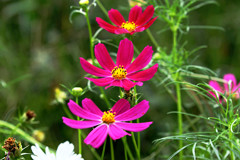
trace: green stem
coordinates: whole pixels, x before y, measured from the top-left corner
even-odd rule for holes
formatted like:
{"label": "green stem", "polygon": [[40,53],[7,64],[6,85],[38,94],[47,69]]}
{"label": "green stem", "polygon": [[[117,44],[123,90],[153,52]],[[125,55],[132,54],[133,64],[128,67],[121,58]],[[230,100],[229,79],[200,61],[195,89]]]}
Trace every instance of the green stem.
{"label": "green stem", "polygon": [[[140,155],[141,153],[141,141],[140,132],[137,132],[137,137],[138,147],[138,151]],[[137,123],[140,123],[140,119],[137,119]]]}
{"label": "green stem", "polygon": [[102,160],[104,159],[105,151],[107,139],[106,139],[104,143],[102,152],[101,159]]}
{"label": "green stem", "polygon": [[102,95],[103,95],[103,97],[106,103],[108,108],[111,108],[111,105],[105,93],[105,92],[102,87],[99,87],[100,90]]}
{"label": "green stem", "polygon": [[111,160],[114,160],[114,149],[112,139],[110,137],[110,141],[111,153]]}
{"label": "green stem", "polygon": [[231,149],[230,152],[231,160],[235,160],[233,149],[234,145],[233,147],[232,139],[232,135],[231,126],[230,124],[228,128],[229,132],[228,135],[229,133],[229,144]]}
{"label": "green stem", "polygon": [[[124,137],[122,137],[122,139],[124,147],[124,154],[125,160],[128,160],[127,151],[126,144],[124,143],[126,143],[125,139],[126,141],[126,136]],[[124,139],[124,140],[123,141],[123,139]]]}
{"label": "green stem", "polygon": [[[181,94],[180,88],[180,84],[178,82],[174,85],[176,85],[177,98],[177,102],[178,116],[178,121],[179,135],[182,135],[183,131],[182,130],[182,113],[181,115],[182,109]],[[183,146],[183,141],[181,140],[179,140],[179,148],[180,150]],[[182,160],[183,156],[183,152],[181,151],[179,154],[179,160]]]}
{"label": "green stem", "polygon": [[29,142],[33,144],[37,144],[43,149],[45,149],[45,146],[32,137],[28,134],[22,130],[18,128],[14,127],[16,126],[12,124],[5,121],[0,120],[0,127],[5,127],[15,131],[15,133],[19,135],[24,139]]}
{"label": "green stem", "polygon": [[141,159],[140,156],[139,150],[136,142],[134,132],[131,132],[131,135],[132,139],[136,152],[138,159],[139,160]]}
{"label": "green stem", "polygon": [[223,83],[227,83],[225,80],[217,77],[214,77],[206,75],[199,74],[193,73],[181,73],[182,76],[187,76],[195,78],[199,78],[204,79],[217,81]]}
{"label": "green stem", "polygon": [[172,47],[173,61],[174,64],[178,64],[176,63],[174,63],[178,61],[177,56],[177,30],[176,29],[172,29],[173,35],[173,43]]}
{"label": "green stem", "polygon": [[[140,153],[142,152],[140,152],[141,148],[141,144],[140,139],[141,141],[140,136],[140,132],[137,132],[137,137],[138,151],[140,157],[141,157]],[[138,101],[137,94],[137,90],[136,86],[134,86],[135,98],[134,96],[135,101],[135,105],[137,105]],[[139,121],[141,120],[137,119],[137,123],[141,122]]]}
{"label": "green stem", "polygon": [[[78,135],[79,149],[79,154],[82,154],[82,146],[81,133],[81,129],[78,129]],[[76,97],[76,102],[78,105],[78,97]],[[77,116],[77,120],[80,121],[80,117]]]}
{"label": "green stem", "polygon": [[89,34],[90,46],[90,50],[92,61],[93,66],[95,64],[94,59],[93,44],[92,31],[90,22],[88,14],[88,10],[87,8],[85,16],[87,21],[88,28]]}
{"label": "green stem", "polygon": [[150,30],[148,28],[146,31],[150,39],[156,48],[158,48],[159,47],[157,42],[153,36]]}
{"label": "green stem", "polygon": [[124,144],[124,148],[125,147],[130,159],[133,160],[134,160],[134,158],[129,148],[127,141],[127,137],[123,137],[122,140]]}
{"label": "green stem", "polygon": [[74,118],[68,109],[66,105],[62,103],[63,109],[68,118],[73,119],[74,119]]}
{"label": "green stem", "polygon": [[[88,147],[91,151],[97,160],[101,160],[101,157],[99,155],[93,147],[89,145],[87,145]],[[85,133],[83,131],[82,134],[81,134],[83,139],[87,138],[86,137]]]}
{"label": "green stem", "polygon": [[100,1],[101,0],[96,0],[97,3],[100,8],[107,17],[108,17],[108,13],[106,9],[104,7]]}

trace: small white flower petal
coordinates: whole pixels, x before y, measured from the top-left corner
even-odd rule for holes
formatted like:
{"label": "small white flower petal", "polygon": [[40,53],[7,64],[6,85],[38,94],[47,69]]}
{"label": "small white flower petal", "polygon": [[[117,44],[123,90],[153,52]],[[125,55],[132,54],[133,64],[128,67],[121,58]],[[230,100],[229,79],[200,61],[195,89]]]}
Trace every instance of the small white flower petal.
{"label": "small white flower petal", "polygon": [[44,160],[42,159],[47,160],[55,160],[55,157],[53,153],[52,155],[49,151],[48,147],[46,147],[46,152],[48,152],[48,154],[45,154],[37,144],[34,145],[36,146],[32,146],[31,149],[34,155],[31,155],[32,159],[35,160]]}
{"label": "small white flower petal", "polygon": [[46,147],[45,151],[46,153],[43,152],[40,147],[36,144],[34,144],[36,145],[31,147],[33,154],[31,156],[33,160],[84,160],[80,154],[75,154],[74,151],[74,145],[67,141],[65,142],[60,144],[57,149],[56,154],[56,155],[50,152],[48,147]]}

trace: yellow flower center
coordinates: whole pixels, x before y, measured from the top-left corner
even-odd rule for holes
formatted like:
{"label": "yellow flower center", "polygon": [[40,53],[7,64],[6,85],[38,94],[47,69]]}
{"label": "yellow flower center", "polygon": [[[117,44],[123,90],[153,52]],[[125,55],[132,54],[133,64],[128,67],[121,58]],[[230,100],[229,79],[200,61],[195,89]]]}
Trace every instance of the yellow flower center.
{"label": "yellow flower center", "polygon": [[113,78],[119,80],[124,79],[122,78],[126,78],[127,73],[126,69],[122,66],[121,65],[119,66],[115,66],[113,70],[111,71],[112,75]]}
{"label": "yellow flower center", "polygon": [[129,22],[127,21],[122,23],[121,28],[123,28],[129,31],[130,32],[131,32],[135,30],[137,26],[134,22]]}
{"label": "yellow flower center", "polygon": [[115,119],[114,118],[116,113],[114,112],[113,114],[112,110],[108,111],[105,111],[102,117],[102,120],[103,122],[108,124],[116,122],[115,121]]}

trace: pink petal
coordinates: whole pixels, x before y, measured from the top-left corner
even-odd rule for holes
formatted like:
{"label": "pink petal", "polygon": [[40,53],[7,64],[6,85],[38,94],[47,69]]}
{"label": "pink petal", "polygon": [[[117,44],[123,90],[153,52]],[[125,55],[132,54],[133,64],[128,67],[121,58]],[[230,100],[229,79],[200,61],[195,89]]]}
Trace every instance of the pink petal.
{"label": "pink petal", "polygon": [[233,92],[240,92],[240,83],[237,85],[236,86],[233,90]]}
{"label": "pink petal", "polygon": [[130,33],[128,34],[132,33],[127,30],[122,28],[119,28],[115,30],[115,34],[123,34]]}
{"label": "pink petal", "polygon": [[133,6],[135,7],[131,8],[129,15],[129,22],[136,22],[138,18],[139,18],[142,13],[142,8],[136,5],[137,6]]}
{"label": "pink petal", "polygon": [[144,84],[141,82],[132,82],[132,81],[127,79],[123,79],[122,82],[122,87],[126,90],[128,91],[129,90],[136,85],[141,86]]}
{"label": "pink petal", "polygon": [[151,60],[153,51],[151,46],[146,46],[137,58],[130,64],[128,68],[126,68],[127,70],[128,75],[130,73],[135,72],[142,69],[143,68],[147,65],[148,65]]}
{"label": "pink petal", "polygon": [[93,82],[95,85],[100,86],[104,86],[108,85],[114,81],[115,80],[111,77],[103,78],[96,79],[94,78],[84,77],[87,79]]}
{"label": "pink petal", "polygon": [[105,124],[103,124],[99,126],[92,130],[85,139],[84,141],[86,144],[90,144],[91,146],[95,148],[99,148],[104,142],[107,136],[108,130],[108,126]]}
{"label": "pink petal", "polygon": [[[154,23],[154,22],[158,17],[156,17],[152,19],[148,22],[146,22],[148,23],[143,26],[145,31],[147,29]],[[135,29],[139,32],[142,32],[137,30],[139,29]],[[142,30],[142,29],[141,28],[141,30]]]}
{"label": "pink petal", "polygon": [[225,83],[224,82],[224,87],[227,92],[229,91],[228,85],[230,84],[227,84],[230,83],[231,80],[230,88],[231,86],[231,90],[235,87],[237,83],[236,80],[235,76],[232,74],[225,74],[223,79],[226,81],[227,81],[227,83]]}
{"label": "pink petal", "polygon": [[122,81],[123,80],[115,80],[111,82],[109,86],[105,87],[105,89],[110,88],[108,87],[115,86],[122,87],[123,86]]}
{"label": "pink petal", "polygon": [[130,41],[126,38],[124,40],[120,41],[120,42],[117,54],[117,66],[122,65],[123,65],[124,68],[128,68],[126,67],[131,63],[133,56],[134,52],[134,48],[132,42]]}
{"label": "pink petal", "polygon": [[109,131],[108,132],[110,137],[114,140],[120,139],[121,138],[125,136],[126,135],[127,135],[131,136],[132,135],[128,133],[123,130],[116,125],[114,124],[109,124]]}
{"label": "pink petal", "polygon": [[149,5],[151,6],[148,6],[138,19],[136,22],[136,25],[140,25],[139,26],[143,25],[149,21],[152,17],[154,13],[154,9],[153,5]]}
{"label": "pink petal", "polygon": [[117,101],[112,108],[112,112],[113,112],[117,113],[115,114],[118,115],[130,109],[130,102],[129,104],[128,100],[124,99],[121,99]]}
{"label": "pink petal", "polygon": [[100,116],[102,117],[103,113],[96,105],[91,99],[85,98],[82,102],[82,107],[86,110],[90,111],[90,112]]}
{"label": "pink petal", "polygon": [[96,58],[101,66],[105,69],[110,71],[110,73],[115,66],[115,64],[109,54],[105,46],[103,46],[105,45],[100,43],[96,45],[95,48],[95,54]]}
{"label": "pink petal", "polygon": [[223,92],[218,82],[214,81],[210,80],[212,81],[209,81],[209,85],[214,89],[217,91],[222,92],[223,94]]}
{"label": "pink petal", "polygon": [[101,27],[108,31],[108,32],[116,34],[115,31],[119,28],[108,23],[101,19],[102,18],[97,17],[96,20],[100,27]]}
{"label": "pink petal", "polygon": [[123,17],[119,11],[115,9],[110,9],[112,10],[108,11],[108,14],[110,19],[115,25],[120,26],[121,26],[124,21],[125,23],[125,21]]}
{"label": "pink petal", "polygon": [[80,62],[82,66],[82,67],[86,72],[95,76],[103,77],[110,76],[111,76],[111,72],[106,70],[104,70],[94,66],[88,62],[84,59],[80,57]]}
{"label": "pink petal", "polygon": [[64,117],[62,117],[63,121],[63,123],[72,128],[77,129],[81,129],[90,128],[95,126],[101,123],[101,121],[82,121],[74,120]]}
{"label": "pink petal", "polygon": [[151,79],[157,71],[158,67],[158,64],[155,64],[155,65],[146,70],[138,72],[132,73],[128,75],[127,74],[127,78],[128,78],[132,80],[139,81],[146,81]]}
{"label": "pink petal", "polygon": [[133,31],[129,34],[131,35],[137,32],[141,32],[145,30],[145,27],[140,26],[138,27]]}
{"label": "pink petal", "polygon": [[151,122],[137,123],[133,123],[119,122],[115,122],[116,125],[125,130],[133,132],[139,132],[146,129],[147,128],[153,123]]}
{"label": "pink petal", "polygon": [[71,99],[68,104],[69,108],[73,114],[80,117],[81,118],[90,120],[94,120],[98,121],[101,120],[101,116],[94,114],[82,108],[77,104],[73,101]]}
{"label": "pink petal", "polygon": [[121,114],[116,116],[115,119],[117,121],[129,121],[137,119],[141,117],[146,113],[149,108],[149,102],[145,100],[142,101],[130,109],[125,112]]}

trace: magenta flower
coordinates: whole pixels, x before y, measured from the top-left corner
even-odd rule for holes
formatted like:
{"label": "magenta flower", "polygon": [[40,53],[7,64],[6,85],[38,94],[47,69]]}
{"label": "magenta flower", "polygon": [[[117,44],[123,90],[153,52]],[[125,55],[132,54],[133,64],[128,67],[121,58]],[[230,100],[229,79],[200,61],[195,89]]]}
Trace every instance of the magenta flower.
{"label": "magenta flower", "polygon": [[[127,39],[123,39],[125,40],[120,41],[119,48],[118,48],[116,64],[113,61],[104,45],[100,43],[95,46],[95,54],[96,58],[103,69],[94,66],[88,62],[84,59],[80,57],[80,62],[83,68],[86,72],[95,76],[102,77],[98,79],[85,77],[87,79],[91,81],[98,86],[106,86],[105,89],[109,88],[111,86],[116,86],[124,88],[126,90],[130,89],[136,85],[142,86],[144,84],[140,81],[146,81],[152,78],[157,71],[158,67],[158,63],[148,69],[142,71],[138,71],[148,65],[151,60],[153,51],[151,46],[146,46],[137,58],[132,62],[134,52],[134,48],[132,42]],[[136,81],[138,82],[132,82],[132,80]]]}
{"label": "magenta flower", "polygon": [[118,10],[114,9],[112,9],[108,12],[109,18],[116,26],[110,24],[101,19],[102,18],[97,17],[96,20],[99,25],[99,26],[103,28],[109,32],[116,34],[124,34],[128,33],[131,35],[135,33],[136,32],[141,32],[145,30],[150,27],[157,18],[158,17],[151,19],[154,13],[154,7],[151,5],[147,7],[143,13],[142,12],[142,8],[138,6],[133,7],[130,11],[128,21],[125,21],[122,15]]}
{"label": "magenta flower", "polygon": [[85,98],[82,102],[82,108],[72,100],[68,103],[69,108],[74,115],[87,120],[80,121],[74,120],[64,117],[62,117],[64,123],[68,126],[75,129],[81,129],[90,128],[96,126],[87,136],[84,141],[85,143],[90,145],[95,148],[99,148],[104,142],[108,134],[113,140],[119,139],[127,135],[132,136],[123,130],[134,132],[138,132],[144,130],[150,126],[153,122],[135,123],[128,123],[124,121],[131,121],[137,119],[141,117],[146,113],[149,108],[149,102],[145,100],[142,101],[130,109],[130,103],[125,99],[121,99],[117,101],[111,110],[103,112],[96,106],[92,100]]}
{"label": "magenta flower", "polygon": [[[227,82],[225,84],[224,82],[224,87],[221,87],[218,82],[214,81],[213,80],[209,81],[209,85],[214,89],[212,90],[218,91],[215,94],[213,91],[209,91],[210,94],[214,97],[220,100],[220,104],[222,100],[221,99],[221,95],[217,93],[218,92],[219,92],[223,94],[228,95],[232,94],[234,98],[238,99],[239,98],[240,88],[239,90],[240,84],[240,82],[237,86],[237,82],[235,76],[232,74],[225,74],[223,79]],[[229,89],[229,85],[230,83],[230,87]]]}

